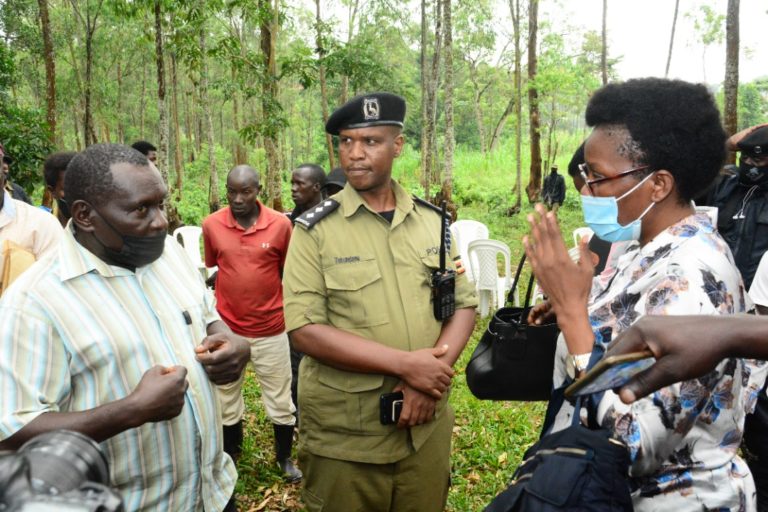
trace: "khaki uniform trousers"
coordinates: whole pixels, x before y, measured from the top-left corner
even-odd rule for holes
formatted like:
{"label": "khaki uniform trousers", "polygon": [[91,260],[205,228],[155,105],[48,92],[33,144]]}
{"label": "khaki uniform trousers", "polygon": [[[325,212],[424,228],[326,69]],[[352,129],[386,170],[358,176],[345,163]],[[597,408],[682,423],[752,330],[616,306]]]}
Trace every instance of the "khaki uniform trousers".
{"label": "khaki uniform trousers", "polygon": [[[291,395],[291,372],[288,334],[284,332],[274,336],[247,338],[250,344],[251,356],[251,362],[261,388],[261,396],[267,415],[274,424],[281,425],[295,425],[294,407]],[[234,382],[217,386],[218,393],[222,411],[222,421],[225,426],[234,425],[242,419],[245,409],[241,388],[245,374],[244,370],[239,379]]]}
{"label": "khaki uniform trousers", "polygon": [[302,496],[307,512],[440,512],[445,509],[450,481],[450,449],[454,415],[453,410],[448,406],[433,433],[419,451],[395,463],[374,464],[340,460],[318,456],[299,449],[299,464],[304,474],[304,484]]}

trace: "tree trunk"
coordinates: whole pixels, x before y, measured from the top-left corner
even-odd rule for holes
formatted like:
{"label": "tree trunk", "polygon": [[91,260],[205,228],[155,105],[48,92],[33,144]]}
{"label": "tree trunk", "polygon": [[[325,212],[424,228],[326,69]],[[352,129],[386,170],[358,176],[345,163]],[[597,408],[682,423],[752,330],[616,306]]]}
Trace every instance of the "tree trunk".
{"label": "tree trunk", "polygon": [[[738,96],[739,74],[739,46],[740,42],[739,25],[739,0],[728,0],[726,23],[726,64],[724,86],[724,127],[727,134],[731,135],[737,132],[738,126]],[[735,163],[735,153],[729,151],[727,163]]]}
{"label": "tree trunk", "polygon": [[444,30],[444,43],[443,47],[444,57],[444,97],[445,133],[443,173],[441,191],[442,200],[452,205],[451,211],[455,211],[452,201],[453,173],[453,161],[455,144],[454,125],[453,96],[454,92],[452,42],[452,11],[451,0],[443,0]]}
{"label": "tree trunk", "polygon": [[85,104],[84,119],[84,127],[85,145],[86,147],[97,142],[93,118],[91,101],[92,99],[92,79],[93,57],[93,34],[88,30],[86,37],[86,59],[85,82],[85,95],[84,100]]}
{"label": "tree trunk", "polygon": [[430,173],[427,167],[428,136],[427,132],[428,128],[428,94],[427,96],[428,82],[427,49],[427,31],[428,25],[426,4],[428,0],[421,0],[420,56],[421,113],[420,114],[422,128],[420,150],[420,155],[421,179],[424,192],[424,198],[428,200],[430,192]]}
{"label": "tree trunk", "polygon": [[477,63],[467,58],[467,62],[469,67],[469,76],[472,84],[473,98],[473,108],[478,131],[478,135],[480,148],[484,155],[487,153],[485,126],[481,103],[481,98],[484,91],[480,89],[477,79]]}
{"label": "tree trunk", "polygon": [[194,162],[197,154],[195,150],[196,140],[193,121],[193,116],[195,115],[192,111],[190,103],[192,102],[193,90],[182,90],[183,96],[185,131],[189,151],[188,162]]}
{"label": "tree trunk", "polygon": [[[233,104],[232,111],[232,121],[233,127],[236,133],[236,137],[234,143],[234,151],[233,158],[235,165],[239,165],[247,163],[247,157],[245,148],[240,138],[239,132],[242,126],[240,122],[240,91],[234,91],[232,95],[232,100]],[[231,68],[231,74],[233,83],[235,83],[236,77],[236,70],[233,65]]]}
{"label": "tree trunk", "polygon": [[146,100],[146,85],[147,81],[146,70],[146,64],[142,55],[142,72],[141,85],[140,108],[140,128],[139,132],[141,137],[144,137],[145,122]]}
{"label": "tree trunk", "polygon": [[541,162],[540,139],[540,117],[538,101],[538,92],[534,84],[537,72],[537,22],[538,0],[529,0],[529,28],[528,51],[528,88],[530,139],[530,151],[531,157],[529,183],[526,187],[526,192],[528,199],[532,203],[538,200],[541,186]]}
{"label": "tree trunk", "polygon": [[276,42],[278,26],[278,0],[272,5],[271,0],[259,0],[259,9],[261,13],[260,41],[262,53],[266,64],[262,81],[262,99],[263,121],[269,123],[264,135],[264,145],[267,161],[266,190],[268,205],[277,210],[282,212],[280,158],[278,145],[279,137],[279,130],[273,120],[275,116],[279,115],[278,103]]}
{"label": "tree trunk", "polygon": [[93,41],[103,0],[99,0],[97,4],[95,13],[91,14],[91,6],[90,2],[86,1],[85,6],[85,16],[81,13],[78,0],[69,0],[74,13],[84,28],[86,52],[86,66],[84,84],[84,96],[83,131],[84,143],[86,147],[97,142],[92,110],[92,80],[93,58]]}
{"label": "tree trunk", "polygon": [[515,57],[514,62],[514,96],[516,101],[514,106],[515,114],[515,183],[513,187],[514,202],[511,208],[509,209],[508,214],[516,214],[521,210],[522,182],[521,172],[522,170],[521,149],[522,143],[522,89],[521,56],[522,52],[521,45],[520,14],[520,5],[519,0],[509,0],[510,11],[513,23],[513,33]]}
{"label": "tree trunk", "polygon": [[72,106],[72,118],[73,130],[75,138],[75,143],[76,151],[78,152],[82,151],[83,147],[81,140],[80,133],[80,124],[78,118],[77,108],[74,103]]}
{"label": "tree trunk", "polygon": [[607,0],[603,0],[602,19],[602,34],[601,57],[601,66],[602,84],[604,85],[608,84],[607,62]]}
{"label": "tree trunk", "polygon": [[200,58],[199,68],[200,74],[200,82],[199,86],[200,100],[203,112],[202,118],[204,122],[208,148],[209,172],[209,210],[211,214],[220,209],[219,184],[215,155],[215,147],[214,132],[212,116],[208,93],[208,72],[206,56],[207,49],[206,42],[206,28],[204,22],[200,28],[199,38]]}
{"label": "tree trunk", "polygon": [[38,0],[39,11],[43,41],[43,55],[45,63],[46,85],[46,119],[49,131],[49,140],[52,145],[56,146],[56,86],[55,59],[51,33],[50,23],[47,0]]}
{"label": "tree trunk", "polygon": [[117,122],[118,142],[121,144],[125,144],[125,131],[123,117],[123,78],[122,63],[118,56],[118,59],[116,69],[117,92],[116,97],[117,113],[116,111]]}
{"label": "tree trunk", "polygon": [[[353,0],[349,6],[347,41],[347,45],[349,45],[353,37],[355,21],[359,6],[359,0]],[[341,94],[340,103],[342,104],[346,103],[348,99],[349,78],[346,74],[342,76]]]}
{"label": "tree trunk", "polygon": [[[38,0],[39,13],[43,40],[43,55],[45,63],[46,85],[46,119],[48,127],[48,139],[52,146],[56,147],[56,93],[54,52],[51,34],[47,0]],[[53,199],[47,187],[43,191],[42,205],[51,208]]]}
{"label": "tree trunk", "polygon": [[179,122],[178,87],[176,63],[175,54],[171,53],[171,76],[173,92],[173,111],[172,111],[174,131],[174,163],[175,175],[175,197],[177,202],[181,201],[184,178],[182,147],[181,136]]}
{"label": "tree trunk", "polygon": [[426,0],[422,0],[422,33],[421,37],[422,49],[421,57],[422,79],[422,122],[421,145],[421,158],[422,178],[425,199],[429,200],[431,196],[431,185],[435,183],[434,156],[435,149],[434,145],[436,113],[436,100],[437,78],[439,67],[441,39],[441,0],[436,0],[435,35],[431,66],[428,64],[427,53],[428,46],[427,35],[428,21],[426,7]]}
{"label": "tree trunk", "polygon": [[665,78],[668,77],[669,70],[673,51],[673,44],[675,35],[676,27],[676,23],[678,15],[679,9],[679,0],[675,0],[675,6],[672,25],[671,29],[669,46],[668,51],[668,55],[665,70]]}
{"label": "tree trunk", "polygon": [[163,49],[162,16],[161,4],[160,0],[155,0],[154,4],[155,24],[155,39],[156,61],[158,90],[157,97],[157,105],[159,121],[159,132],[157,158],[157,166],[161,174],[166,185],[170,185],[168,178],[168,120],[166,98],[166,90],[164,60]]}
{"label": "tree trunk", "polygon": [[[320,0],[315,0],[316,8],[316,44],[319,63],[319,78],[321,93],[322,120],[324,125],[328,118],[328,99],[325,72],[325,67],[323,61],[326,52],[323,44],[322,31],[322,21],[320,9]],[[329,169],[335,168],[335,160],[333,142],[331,134],[325,133],[326,142],[328,154]]]}
{"label": "tree trunk", "polygon": [[501,134],[505,125],[506,121],[513,111],[516,104],[515,97],[514,97],[509,100],[505,109],[502,113],[494,129],[488,149],[492,154],[497,149]]}

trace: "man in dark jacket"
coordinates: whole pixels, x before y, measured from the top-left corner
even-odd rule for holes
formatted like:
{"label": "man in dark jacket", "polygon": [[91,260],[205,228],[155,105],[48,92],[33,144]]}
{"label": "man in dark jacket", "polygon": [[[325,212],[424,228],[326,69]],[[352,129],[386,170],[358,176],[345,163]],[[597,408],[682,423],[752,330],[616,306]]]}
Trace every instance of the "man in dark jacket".
{"label": "man in dark jacket", "polygon": [[728,144],[730,149],[741,153],[738,173],[722,181],[713,194],[713,206],[718,207],[718,230],[730,247],[747,289],[751,284],[761,257],[768,249],[768,124],[752,127],[736,134],[729,139]]}
{"label": "man in dark jacket", "polygon": [[551,173],[544,179],[542,192],[544,203],[546,204],[547,208],[557,213],[557,211],[564,201],[565,197],[565,184],[563,176],[558,174],[558,169],[556,165],[551,167]]}

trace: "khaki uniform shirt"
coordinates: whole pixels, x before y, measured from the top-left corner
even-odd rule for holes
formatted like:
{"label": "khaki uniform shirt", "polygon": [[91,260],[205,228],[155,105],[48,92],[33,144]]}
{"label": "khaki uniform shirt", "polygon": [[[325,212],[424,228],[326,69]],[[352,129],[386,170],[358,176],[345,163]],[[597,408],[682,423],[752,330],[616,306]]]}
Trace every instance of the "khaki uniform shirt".
{"label": "khaki uniform shirt", "polygon": [[[311,324],[326,324],[397,349],[409,351],[434,347],[443,324],[435,319],[432,310],[430,283],[431,272],[439,267],[441,214],[430,207],[416,203],[400,185],[392,182],[397,205],[391,224],[371,209],[350,185],[334,197],[341,205],[309,229],[297,222],[289,249],[283,279],[286,324],[289,331]],[[379,420],[379,396],[391,392],[399,380],[392,376],[338,370],[306,356],[300,368],[299,389],[301,439],[304,449],[319,456],[369,463],[391,463],[409,456],[424,443],[445,411],[447,395],[438,403],[435,421],[409,429],[398,429],[392,425],[382,425]],[[478,304],[474,288],[461,273],[456,280],[456,310]],[[451,244],[451,255],[446,259],[448,267],[455,270],[456,244]]]}

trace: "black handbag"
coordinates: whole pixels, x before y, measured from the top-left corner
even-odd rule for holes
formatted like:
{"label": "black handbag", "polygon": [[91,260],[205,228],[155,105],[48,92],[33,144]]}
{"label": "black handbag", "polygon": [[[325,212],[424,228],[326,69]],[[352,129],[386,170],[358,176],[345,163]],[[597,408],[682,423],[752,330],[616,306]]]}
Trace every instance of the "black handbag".
{"label": "black handbag", "polygon": [[633,510],[628,474],[630,462],[629,451],[626,445],[612,438],[609,431],[597,428],[596,419],[592,414],[588,414],[590,429],[580,424],[581,398],[577,399],[571,426],[556,433],[548,433],[563,402],[564,386],[554,391],[549,404],[542,434],[538,442],[526,451],[521,464],[514,473],[509,487],[494,498],[483,512],[628,512]]}
{"label": "black handbag", "polygon": [[[531,275],[525,297],[524,307],[503,307],[496,311],[474,351],[466,368],[466,378],[469,389],[477,398],[487,400],[504,400],[529,401],[548,400],[551,394],[555,352],[559,330],[556,323],[540,325],[527,325],[527,317],[531,308],[530,304],[534,276]],[[507,303],[511,303],[514,292],[518,284],[525,259],[524,253],[516,271],[512,287],[507,298]]]}

